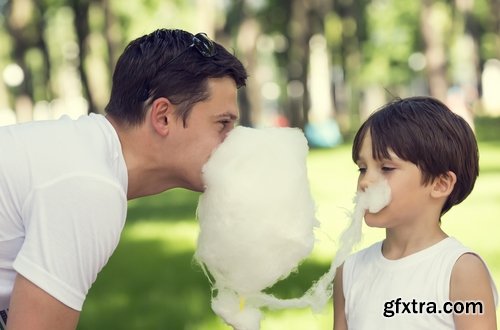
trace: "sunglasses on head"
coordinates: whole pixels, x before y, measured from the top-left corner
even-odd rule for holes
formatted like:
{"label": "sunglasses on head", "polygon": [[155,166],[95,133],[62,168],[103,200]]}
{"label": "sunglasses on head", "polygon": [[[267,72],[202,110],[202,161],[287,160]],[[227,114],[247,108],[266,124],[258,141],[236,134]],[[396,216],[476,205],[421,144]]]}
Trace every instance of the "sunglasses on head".
{"label": "sunglasses on head", "polygon": [[[210,58],[216,55],[217,51],[214,42],[208,38],[208,36],[204,33],[198,33],[193,36],[191,44],[158,69],[160,71],[164,69],[178,58],[188,50],[194,47],[203,57]],[[149,86],[146,85],[143,91],[142,99],[144,100],[148,99],[150,91]]]}
{"label": "sunglasses on head", "polygon": [[217,51],[213,41],[209,39],[205,33],[198,33],[193,36],[192,43],[185,49],[175,56],[170,60],[163,66],[164,68],[178,58],[188,50],[194,48],[203,56],[207,58],[214,57],[217,53]]}

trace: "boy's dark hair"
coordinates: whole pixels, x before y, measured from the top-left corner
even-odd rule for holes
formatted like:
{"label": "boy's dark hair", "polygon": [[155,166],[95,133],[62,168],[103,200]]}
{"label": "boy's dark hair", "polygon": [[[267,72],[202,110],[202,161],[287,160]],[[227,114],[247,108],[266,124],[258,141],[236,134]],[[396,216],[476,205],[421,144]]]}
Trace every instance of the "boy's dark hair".
{"label": "boy's dark hair", "polygon": [[246,84],[247,73],[242,63],[222,46],[214,41],[216,55],[212,57],[205,57],[193,47],[188,48],[193,42],[193,34],[180,30],[160,29],[130,42],[117,62],[113,77],[113,83],[109,102],[105,109],[107,113],[120,123],[133,126],[143,122],[146,111],[153,101],[160,97],[165,97],[178,107],[176,114],[183,119],[184,125],[194,104],[207,99],[209,95],[207,82],[209,78],[229,77],[234,80],[238,88]]}
{"label": "boy's dark hair", "polygon": [[369,130],[372,138],[372,152],[375,159],[388,159],[390,149],[401,159],[416,164],[421,171],[423,184],[430,184],[432,180],[449,171],[455,173],[457,180],[453,190],[442,208],[441,215],[445,213],[453,206],[460,203],[469,195],[473,188],[479,172],[477,143],[473,131],[467,122],[458,115],[452,112],[445,104],[431,97],[412,97],[403,99],[397,99],[387,104],[372,114],[359,129],[354,139],[352,153],[353,162],[358,160],[360,149],[365,136]]}

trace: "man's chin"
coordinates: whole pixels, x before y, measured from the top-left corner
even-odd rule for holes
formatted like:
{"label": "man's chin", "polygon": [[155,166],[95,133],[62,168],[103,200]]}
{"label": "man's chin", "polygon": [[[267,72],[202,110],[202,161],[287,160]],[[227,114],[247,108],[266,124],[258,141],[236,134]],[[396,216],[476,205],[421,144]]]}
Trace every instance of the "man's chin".
{"label": "man's chin", "polygon": [[206,187],[205,185],[191,185],[187,187],[185,187],[185,188],[192,191],[202,193],[205,191]]}
{"label": "man's chin", "polygon": [[178,186],[179,188],[186,189],[191,191],[203,193],[205,191],[206,187],[206,185],[201,181],[196,181],[196,182],[185,180],[180,184]]}

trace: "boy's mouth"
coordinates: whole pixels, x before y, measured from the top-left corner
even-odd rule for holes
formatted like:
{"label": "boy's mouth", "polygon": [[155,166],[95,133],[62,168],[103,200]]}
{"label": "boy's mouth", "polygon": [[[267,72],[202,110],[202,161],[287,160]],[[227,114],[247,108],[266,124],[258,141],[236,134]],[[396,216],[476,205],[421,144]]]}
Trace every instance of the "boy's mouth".
{"label": "boy's mouth", "polygon": [[367,211],[366,213],[375,214],[379,212],[389,204],[391,197],[391,191],[389,186],[386,180],[382,180],[371,185],[366,189],[357,193],[355,199],[355,203],[357,204]]}

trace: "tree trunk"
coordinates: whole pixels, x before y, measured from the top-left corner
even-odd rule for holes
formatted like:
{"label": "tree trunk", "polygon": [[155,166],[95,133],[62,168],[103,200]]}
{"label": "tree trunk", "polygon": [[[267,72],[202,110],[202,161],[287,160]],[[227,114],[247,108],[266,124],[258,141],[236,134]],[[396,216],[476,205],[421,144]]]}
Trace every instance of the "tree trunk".
{"label": "tree trunk", "polygon": [[460,115],[474,128],[474,113],[473,108],[478,100],[479,96],[480,67],[479,42],[479,25],[475,20],[472,11],[475,0],[455,0],[455,13],[456,31],[458,35],[455,46],[455,53],[456,63],[454,63],[454,84],[456,87],[452,88],[448,96],[448,104],[452,110]]}
{"label": "tree trunk", "polygon": [[108,63],[109,77],[112,77],[112,74],[117,61],[120,54],[120,48],[122,44],[122,36],[120,30],[120,28],[115,15],[112,10],[110,0],[102,0],[102,7],[104,12],[105,22],[105,32],[104,34],[107,46],[108,52]]}
{"label": "tree trunk", "polygon": [[87,38],[90,32],[88,19],[90,2],[89,0],[71,0],[71,5],[75,15],[75,26],[77,37],[77,41],[79,48],[79,57],[78,70],[81,80],[84,95],[85,95],[88,101],[88,113],[99,113],[96,103],[94,99],[89,85],[89,81],[86,68],[85,70],[85,61],[87,57]]}
{"label": "tree trunk", "polygon": [[446,50],[445,52],[443,24],[433,13],[434,0],[423,0],[420,18],[420,26],[425,49],[425,55],[427,63],[427,77],[431,96],[439,99],[443,101],[446,99],[448,88],[448,81],[446,75],[447,71]]}
{"label": "tree trunk", "polygon": [[[30,46],[31,42],[26,32],[33,16],[32,7],[32,3],[28,2],[29,12],[26,12],[26,3],[20,4],[19,0],[12,0],[7,3],[6,29],[13,38],[13,51],[12,56],[15,62],[23,70],[24,78],[20,85],[12,88],[12,92],[14,100],[14,107],[18,121],[27,121],[32,119],[32,109],[24,105],[32,104],[33,96],[33,89],[31,72],[25,60],[27,52]],[[20,103],[24,106],[19,107]]]}
{"label": "tree trunk", "polygon": [[491,12],[494,19],[494,31],[492,31],[495,35],[496,45],[495,50],[496,48],[496,58],[500,60],[500,0],[491,0]]}
{"label": "tree trunk", "polygon": [[46,22],[44,16],[46,9],[43,1],[35,1],[35,5],[36,5],[39,12],[39,16],[37,22],[37,30],[39,34],[37,43],[36,47],[42,52],[43,69],[42,74],[43,78],[44,98],[47,100],[51,100],[53,97],[53,92],[51,86],[50,80],[51,74],[51,67],[50,56],[45,38],[44,33],[46,26]]}
{"label": "tree trunk", "polygon": [[[255,25],[251,24],[252,19],[248,16],[244,0],[238,0],[232,2],[230,7],[226,15],[225,25],[220,29],[215,31],[216,40],[226,40],[222,42],[225,46],[229,46],[228,44],[232,38],[232,35],[237,34],[238,51],[242,54],[240,59],[245,65],[249,77],[247,80],[247,86],[239,90],[238,93],[240,116],[240,125],[248,127],[254,126],[259,120],[260,108],[259,104],[260,98],[258,87],[255,81],[257,75],[255,71],[256,65],[255,43],[258,35]],[[247,36],[251,40],[244,40]]]}
{"label": "tree trunk", "polygon": [[347,108],[348,114],[344,116],[346,123],[344,125],[344,130],[347,131],[352,127],[357,127],[362,116],[361,111],[361,88],[358,80],[360,75],[360,69],[362,65],[362,59],[361,48],[362,38],[364,34],[364,27],[362,24],[364,20],[364,13],[366,4],[363,2],[353,2],[337,3],[337,11],[341,17],[343,24],[342,42],[341,43],[340,52],[344,77],[344,83],[342,87],[344,95],[342,95]]}
{"label": "tree trunk", "polygon": [[290,19],[288,23],[288,33],[290,46],[288,50],[288,64],[287,68],[288,78],[288,90],[295,88],[295,92],[288,96],[288,117],[291,127],[297,127],[303,129],[307,121],[307,113],[309,106],[309,96],[307,88],[307,83],[309,56],[309,41],[312,34],[309,19],[309,10],[310,0],[294,0],[290,2]]}
{"label": "tree trunk", "polygon": [[260,28],[258,22],[253,18],[245,17],[240,26],[237,40],[239,52],[245,62],[249,77],[245,91],[242,96],[243,100],[240,123],[244,126],[251,127],[256,124],[262,122],[262,111],[260,99],[260,85],[257,79],[257,72],[258,64],[256,44],[260,33]]}

